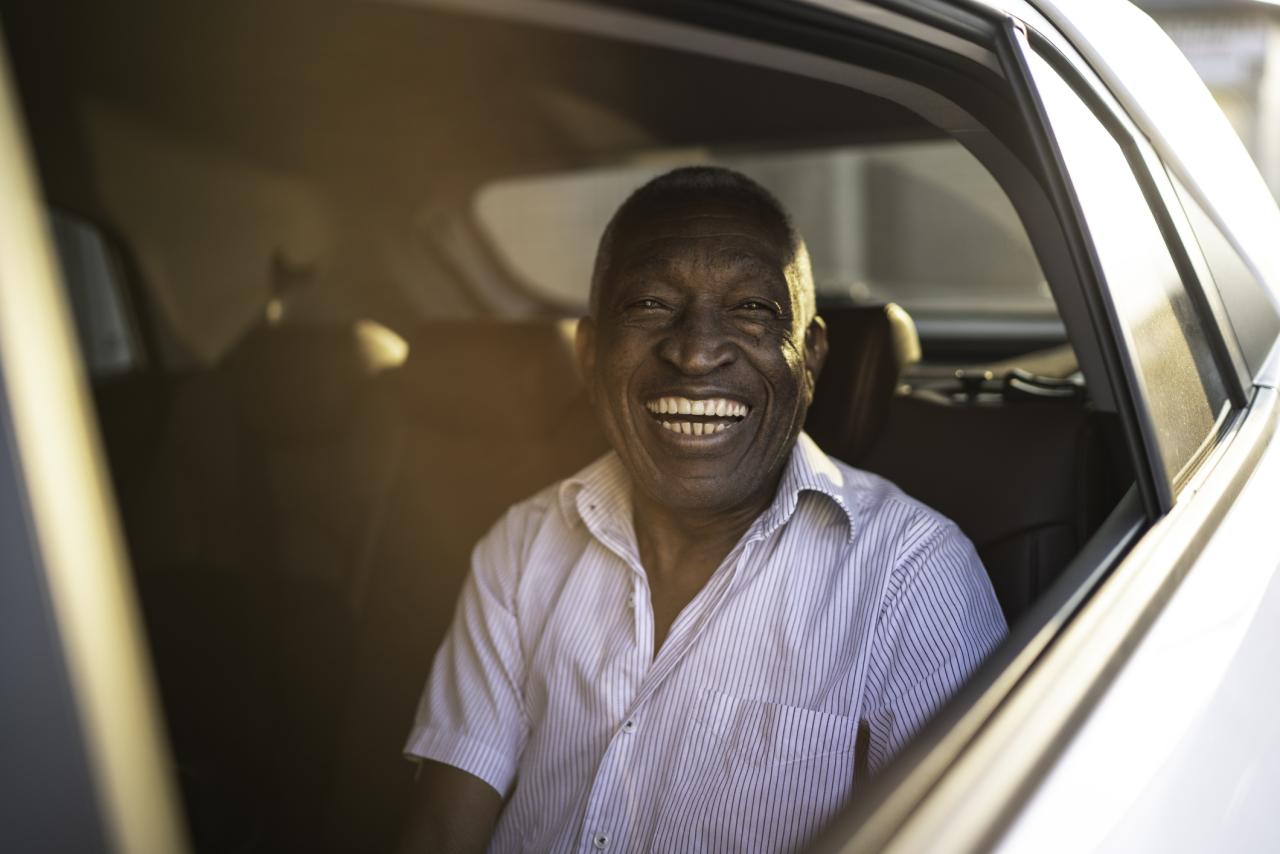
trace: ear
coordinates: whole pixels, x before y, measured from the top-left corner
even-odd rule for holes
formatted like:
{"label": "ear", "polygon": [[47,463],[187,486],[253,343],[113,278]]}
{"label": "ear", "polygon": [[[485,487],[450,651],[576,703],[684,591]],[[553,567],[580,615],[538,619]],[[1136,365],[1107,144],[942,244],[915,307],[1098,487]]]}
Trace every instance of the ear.
{"label": "ear", "polygon": [[591,379],[594,373],[596,356],[595,343],[596,345],[594,322],[590,316],[584,316],[578,320],[575,336],[575,352],[579,368],[585,384],[589,391],[592,387]]}
{"label": "ear", "polygon": [[817,380],[824,365],[828,350],[827,332],[825,322],[821,317],[815,315],[806,330],[804,346],[804,354],[806,373],[806,381],[808,402],[812,402]]}

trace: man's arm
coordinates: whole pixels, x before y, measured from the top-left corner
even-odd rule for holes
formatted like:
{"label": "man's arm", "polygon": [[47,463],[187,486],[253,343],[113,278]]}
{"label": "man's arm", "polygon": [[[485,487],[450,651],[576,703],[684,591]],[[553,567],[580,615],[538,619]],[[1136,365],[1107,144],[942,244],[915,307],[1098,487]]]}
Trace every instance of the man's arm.
{"label": "man's arm", "polygon": [[1008,631],[988,576],[971,542],[951,522],[923,519],[924,531],[912,531],[915,546],[895,571],[900,575],[900,583],[882,611],[873,642],[864,696],[863,717],[869,727],[868,766],[873,773],[881,769],[968,677]]}
{"label": "man's arm", "polygon": [[503,804],[500,794],[478,777],[449,765],[424,759],[421,766],[409,820],[402,835],[397,851],[401,854],[435,854],[466,854],[485,851]]}
{"label": "man's arm", "polygon": [[528,726],[521,694],[524,664],[514,606],[514,585],[528,513],[515,507],[473,549],[472,568],[459,599],[452,626],[438,650],[404,752],[421,762],[413,806],[398,849],[404,852],[482,852],[489,842],[505,798],[514,781]]}

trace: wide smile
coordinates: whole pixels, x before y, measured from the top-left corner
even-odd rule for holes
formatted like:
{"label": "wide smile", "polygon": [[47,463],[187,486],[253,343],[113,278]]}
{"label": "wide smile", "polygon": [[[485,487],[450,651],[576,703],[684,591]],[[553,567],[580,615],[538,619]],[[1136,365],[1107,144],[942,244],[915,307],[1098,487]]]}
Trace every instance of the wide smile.
{"label": "wide smile", "polygon": [[731,431],[751,413],[751,407],[743,402],[721,397],[691,398],[676,396],[664,396],[651,399],[645,403],[645,407],[662,429],[681,436],[700,437],[704,439],[717,438]]}

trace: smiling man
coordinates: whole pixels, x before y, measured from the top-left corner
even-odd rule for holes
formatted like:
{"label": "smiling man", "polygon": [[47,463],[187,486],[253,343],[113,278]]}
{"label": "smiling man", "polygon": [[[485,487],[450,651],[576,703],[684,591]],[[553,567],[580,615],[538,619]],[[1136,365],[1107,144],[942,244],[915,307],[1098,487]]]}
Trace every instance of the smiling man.
{"label": "smiling man", "polygon": [[427,761],[405,850],[594,851],[778,851],[802,847],[853,795],[864,775],[882,766],[1005,634],[1005,622],[973,547],[954,525],[879,478],[830,459],[801,431],[827,347],[804,244],[775,198],[750,180],[729,170],[698,167],[672,171],[641,188],[619,209],[602,237],[592,284],[591,313],[579,326],[577,347],[589,394],[614,452],[509,511],[478,545],[453,627],[439,653],[405,751]]}

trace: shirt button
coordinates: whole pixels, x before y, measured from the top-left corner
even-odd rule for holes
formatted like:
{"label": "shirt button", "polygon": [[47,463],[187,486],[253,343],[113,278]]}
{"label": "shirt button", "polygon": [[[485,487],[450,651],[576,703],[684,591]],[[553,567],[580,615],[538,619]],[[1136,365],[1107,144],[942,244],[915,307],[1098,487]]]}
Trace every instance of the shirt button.
{"label": "shirt button", "polygon": [[608,844],[608,836],[601,833],[595,835],[592,841],[595,848],[599,850],[605,850]]}
{"label": "shirt button", "polygon": [[623,732],[629,734],[635,732],[637,725],[635,721],[631,719],[627,719],[624,723],[622,727]]}

